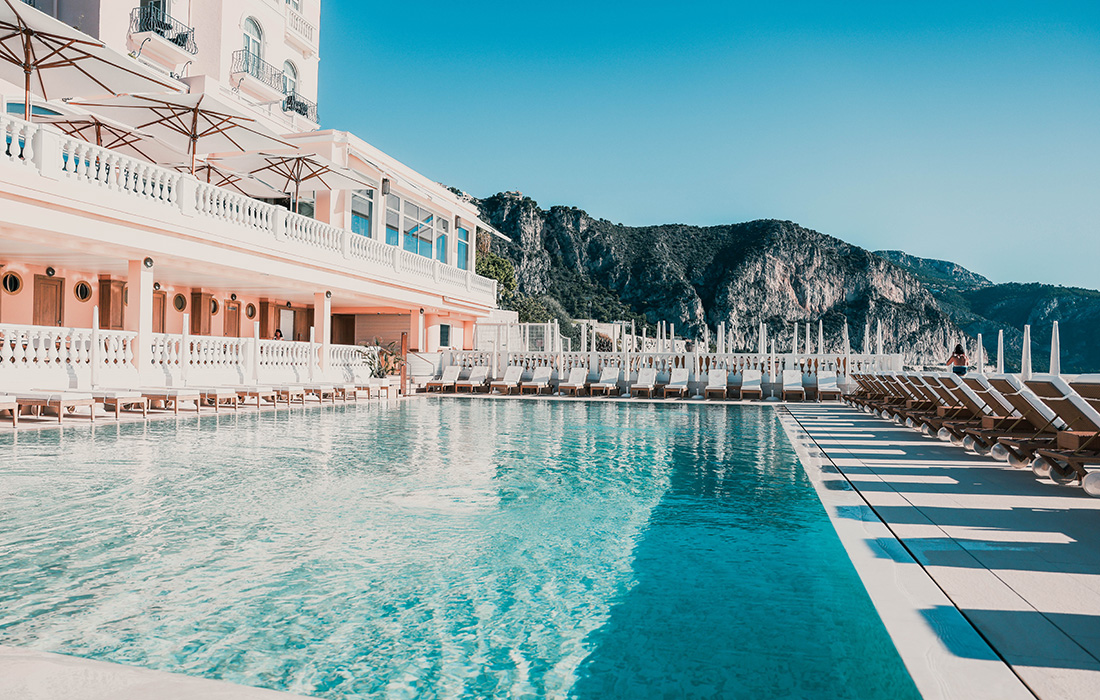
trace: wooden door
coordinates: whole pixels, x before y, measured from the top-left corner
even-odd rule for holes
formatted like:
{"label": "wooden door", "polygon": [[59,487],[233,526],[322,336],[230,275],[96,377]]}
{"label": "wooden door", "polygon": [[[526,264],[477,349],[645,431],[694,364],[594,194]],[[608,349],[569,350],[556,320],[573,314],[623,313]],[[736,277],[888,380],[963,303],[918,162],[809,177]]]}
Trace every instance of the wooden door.
{"label": "wooden door", "polygon": [[154,291],[153,296],[152,332],[157,333],[165,333],[166,310],[167,304],[167,296],[165,291]]}
{"label": "wooden door", "polygon": [[223,309],[224,319],[223,337],[240,337],[240,302],[234,301],[226,301]]}
{"label": "wooden door", "polygon": [[61,326],[63,322],[63,301],[64,279],[42,275],[35,275],[34,281],[33,318],[34,325],[45,326]]}

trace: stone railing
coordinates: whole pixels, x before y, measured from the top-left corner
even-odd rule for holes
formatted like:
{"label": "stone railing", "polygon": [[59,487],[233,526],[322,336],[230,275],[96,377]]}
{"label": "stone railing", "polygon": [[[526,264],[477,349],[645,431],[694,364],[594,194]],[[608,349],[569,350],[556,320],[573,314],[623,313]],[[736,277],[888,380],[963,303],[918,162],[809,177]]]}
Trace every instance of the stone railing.
{"label": "stone railing", "polygon": [[[73,195],[83,197],[90,204],[111,204],[138,220],[145,217],[176,221],[251,244],[264,242],[281,256],[296,261],[305,256],[333,267],[404,285],[411,281],[428,290],[473,300],[488,307],[495,306],[496,280],[488,279],[378,241],[200,181],[190,175],[147,163],[63,134],[49,126],[31,124],[11,115],[0,114],[0,166],[36,172],[46,178],[88,187]],[[222,227],[187,220],[196,218],[218,222]]]}
{"label": "stone railing", "polygon": [[305,19],[303,15],[286,3],[286,24],[288,33],[299,38],[309,46],[316,47],[316,31],[313,25]]}

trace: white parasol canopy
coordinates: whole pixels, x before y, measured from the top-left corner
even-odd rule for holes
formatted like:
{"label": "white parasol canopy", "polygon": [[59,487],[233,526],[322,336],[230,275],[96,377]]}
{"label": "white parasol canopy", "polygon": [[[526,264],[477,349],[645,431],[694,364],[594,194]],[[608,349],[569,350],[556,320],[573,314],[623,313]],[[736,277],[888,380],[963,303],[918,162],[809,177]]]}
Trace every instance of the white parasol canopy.
{"label": "white parasol canopy", "polygon": [[115,121],[94,114],[81,114],[79,115],[42,116],[32,115],[33,122],[54,125],[65,134],[126,155],[136,157],[157,164],[172,162],[181,159],[184,154],[171,148],[162,142],[147,134]]}
{"label": "white parasol canopy", "polygon": [[[206,161],[202,161],[195,164],[194,176],[201,181],[237,192],[246,196],[259,199],[278,199],[284,194],[247,174],[232,171],[217,164]],[[166,166],[179,172],[186,173],[191,172],[191,163],[177,162]]]}
{"label": "white parasol canopy", "polygon": [[205,93],[173,95],[147,94],[128,94],[96,99],[71,101],[70,105],[77,106],[132,126],[191,156],[193,166],[199,153],[218,153],[260,150],[276,147],[295,148],[253,118],[246,115],[236,107]]}
{"label": "white parasol canopy", "polygon": [[292,196],[297,210],[297,202],[301,193],[342,190],[374,189],[374,185],[363,176],[324,157],[310,153],[247,153],[218,159],[222,163],[234,170],[249,174],[278,190]]}
{"label": "white parasol canopy", "polygon": [[144,91],[162,91],[179,92],[183,86],[173,79],[159,75],[126,56],[107,47],[100,41],[19,0],[0,0],[0,78],[24,86],[24,119],[31,121],[31,95],[35,94],[47,100],[75,96]]}

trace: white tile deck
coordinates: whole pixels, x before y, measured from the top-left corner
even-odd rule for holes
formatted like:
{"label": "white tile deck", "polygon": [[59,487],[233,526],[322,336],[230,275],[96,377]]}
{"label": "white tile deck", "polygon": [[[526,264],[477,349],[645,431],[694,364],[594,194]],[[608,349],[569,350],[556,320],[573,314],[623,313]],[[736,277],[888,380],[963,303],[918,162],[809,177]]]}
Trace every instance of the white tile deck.
{"label": "white tile deck", "polygon": [[[899,561],[916,561],[953,608],[920,608],[943,647],[963,661],[983,655],[972,639],[961,647],[941,630],[942,618],[962,614],[1035,696],[1045,700],[1100,698],[1100,499],[1090,498],[1079,488],[1036,479],[1030,470],[1019,470],[845,406],[789,405],[790,414],[805,433],[799,452],[820,464],[826,486],[819,490],[843,540],[852,534],[851,522],[860,522],[866,548],[877,548],[875,520],[887,541],[896,537],[905,549],[895,553]],[[913,655],[924,633],[917,628],[892,627],[886,611],[882,616],[919,687],[928,696],[929,678]],[[889,586],[872,578],[876,570],[848,547],[873,599]],[[833,430],[834,422],[846,431],[856,428],[873,438],[855,439],[851,433]],[[827,501],[830,493],[848,494],[850,503]],[[970,697],[1009,697],[988,689]],[[999,683],[1006,680],[991,667],[982,670]],[[952,634],[966,630],[954,620]],[[934,643],[924,651],[936,652]]]}

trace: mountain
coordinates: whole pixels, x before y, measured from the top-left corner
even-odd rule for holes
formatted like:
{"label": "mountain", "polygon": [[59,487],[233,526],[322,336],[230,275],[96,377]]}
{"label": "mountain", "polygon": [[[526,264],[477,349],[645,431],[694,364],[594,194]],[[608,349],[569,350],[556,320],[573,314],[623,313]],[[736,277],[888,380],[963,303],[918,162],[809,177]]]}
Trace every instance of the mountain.
{"label": "mountain", "polygon": [[721,322],[733,330],[735,350],[756,350],[758,322],[765,321],[779,351],[790,351],[792,322],[824,323],[827,349],[840,349],[843,327],[847,320],[853,352],[863,349],[865,322],[881,323],[887,352],[903,352],[909,365],[943,365],[948,345],[982,332],[988,358],[995,358],[997,331],[1005,331],[1007,369],[1019,369],[1023,324],[1032,324],[1033,368],[1040,372],[1048,367],[1051,322],[1059,320],[1063,372],[1100,371],[1100,291],[1035,284],[998,284],[953,262],[915,257],[900,251],[872,252],[788,221],[766,220],[706,227],[677,224],[633,227],[594,218],[576,207],[556,206],[545,209],[516,191],[475,200],[484,218],[510,239],[506,242],[493,238],[487,250],[510,263],[517,291],[502,303],[519,311],[523,320],[542,321],[558,317],[565,333],[580,334],[569,326],[572,318],[625,319],[652,327],[658,320],[673,323],[679,337],[702,338],[704,325],[713,333]]}
{"label": "mountain", "polygon": [[635,319],[648,323],[671,322],[681,337],[701,338],[705,324],[713,333],[720,322],[732,329],[735,349],[755,350],[758,322],[765,321],[779,351],[790,351],[792,322],[825,323],[826,347],[840,350],[844,323],[848,322],[853,351],[863,348],[865,321],[882,322],[887,351],[904,351],[910,363],[942,362],[949,339],[962,333],[914,274],[868,251],[788,221],[764,220],[721,226],[701,227],[676,224],[635,228],[593,218],[578,208],[557,206],[542,210],[535,201],[518,193],[502,193],[477,201],[484,219],[510,238],[508,243],[493,239],[489,249],[512,263],[518,285],[517,303],[537,322],[540,313],[562,318]]}
{"label": "mountain", "polygon": [[1013,283],[997,284],[954,263],[911,256],[899,251],[881,251],[876,254],[909,271],[927,287],[941,308],[972,338],[980,332],[990,357],[995,357],[997,331],[1005,330],[1006,368],[1018,371],[1022,347],[1022,327],[1032,325],[1033,370],[1045,371],[1049,366],[1052,321],[1058,321],[1063,371],[1072,373],[1100,371],[1100,291],[1035,283]]}

